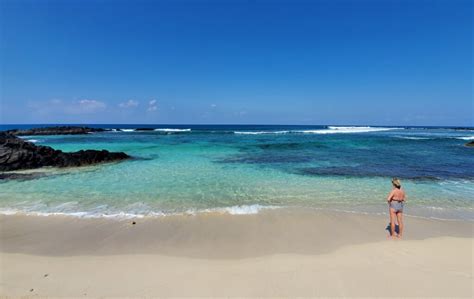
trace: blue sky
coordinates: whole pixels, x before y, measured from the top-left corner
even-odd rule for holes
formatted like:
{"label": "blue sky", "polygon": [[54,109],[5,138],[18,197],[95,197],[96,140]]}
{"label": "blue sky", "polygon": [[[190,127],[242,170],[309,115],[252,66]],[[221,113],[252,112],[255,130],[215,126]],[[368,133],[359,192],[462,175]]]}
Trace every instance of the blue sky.
{"label": "blue sky", "polygon": [[77,123],[302,124],[435,125],[474,126],[472,66],[473,8],[471,1],[355,1],[44,1],[18,1],[2,0],[0,20],[1,30],[1,110],[0,123]]}

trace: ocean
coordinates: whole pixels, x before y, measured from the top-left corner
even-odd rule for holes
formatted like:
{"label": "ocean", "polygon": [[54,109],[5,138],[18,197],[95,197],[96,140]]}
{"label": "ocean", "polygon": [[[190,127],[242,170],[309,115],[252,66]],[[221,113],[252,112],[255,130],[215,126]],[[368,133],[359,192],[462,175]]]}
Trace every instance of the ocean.
{"label": "ocean", "polygon": [[[227,125],[115,125],[85,125],[115,130],[84,135],[22,136],[38,145],[45,145],[65,151],[76,151],[82,149],[106,149],[110,151],[122,151],[134,157],[128,161],[77,168],[63,169],[47,168],[31,171],[39,174],[32,180],[0,180],[0,214],[24,213],[39,215],[69,215],[79,217],[100,217],[125,218],[206,213],[253,214],[268,209],[300,208],[344,211],[350,213],[387,213],[386,195],[391,191],[391,177],[400,177],[407,194],[406,215],[442,219],[474,220],[474,149],[463,145],[474,138],[474,128],[410,127]],[[1,125],[0,130],[36,127],[32,125]],[[140,131],[136,128],[151,128],[151,131]]]}

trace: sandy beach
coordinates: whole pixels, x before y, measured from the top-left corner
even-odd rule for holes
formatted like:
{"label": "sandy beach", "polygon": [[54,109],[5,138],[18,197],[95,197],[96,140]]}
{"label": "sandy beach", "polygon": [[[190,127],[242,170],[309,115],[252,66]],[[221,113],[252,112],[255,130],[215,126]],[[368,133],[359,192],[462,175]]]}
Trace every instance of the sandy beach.
{"label": "sandy beach", "polygon": [[[473,18],[474,0],[307,1],[112,0],[0,0],[0,298],[445,298],[474,298],[474,183]],[[394,219],[404,213],[404,235],[390,236],[390,217]]]}
{"label": "sandy beach", "polygon": [[211,296],[290,297],[300,296],[391,297],[473,297],[473,227],[472,222],[431,220],[406,216],[407,231],[403,240],[388,240],[386,228],[388,222],[386,216],[312,210],[279,209],[252,215],[209,214],[121,220],[111,219],[81,219],[72,217],[54,216],[50,217],[14,215],[0,217],[1,237],[1,259],[0,294],[6,296],[84,297],[181,296],[207,297]]}

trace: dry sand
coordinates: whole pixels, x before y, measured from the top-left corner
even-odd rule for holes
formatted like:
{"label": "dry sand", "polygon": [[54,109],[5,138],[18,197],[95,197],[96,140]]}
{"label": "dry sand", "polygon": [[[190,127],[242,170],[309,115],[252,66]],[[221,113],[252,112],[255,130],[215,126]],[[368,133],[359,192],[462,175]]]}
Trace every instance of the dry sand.
{"label": "dry sand", "polygon": [[403,240],[387,240],[387,216],[282,209],[253,215],[236,216],[212,214],[193,216],[181,216],[128,220],[84,219],[56,216],[0,216],[0,294],[10,296],[86,297],[187,296],[204,297],[215,296],[275,296],[416,297],[473,297],[473,222],[431,220],[406,217],[407,231]]}

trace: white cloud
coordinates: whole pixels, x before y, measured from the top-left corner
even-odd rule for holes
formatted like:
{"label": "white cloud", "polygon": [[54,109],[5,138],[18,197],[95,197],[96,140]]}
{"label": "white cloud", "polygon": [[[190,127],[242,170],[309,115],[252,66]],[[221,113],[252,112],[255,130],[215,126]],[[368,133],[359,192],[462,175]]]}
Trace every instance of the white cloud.
{"label": "white cloud", "polygon": [[79,108],[85,112],[95,112],[95,111],[104,109],[106,106],[104,102],[102,102],[94,100],[89,100],[85,99],[79,101]]}
{"label": "white cloud", "polygon": [[149,105],[147,111],[152,112],[157,110],[157,100],[153,99],[154,100],[149,101]]}
{"label": "white cloud", "polygon": [[58,104],[62,103],[62,100],[60,99],[51,99],[50,102],[52,104]]}
{"label": "white cloud", "polygon": [[65,113],[74,114],[84,114],[95,113],[106,109],[106,104],[103,102],[95,100],[86,99],[82,99],[82,100],[71,102],[73,103],[63,103],[65,104],[60,103],[59,105],[64,107],[63,108]]}
{"label": "white cloud", "polygon": [[215,108],[218,106],[215,104],[211,104],[210,106],[211,108]]}
{"label": "white cloud", "polygon": [[120,108],[133,108],[138,106],[139,104],[139,102],[134,100],[128,100],[128,101],[121,103],[118,105]]}
{"label": "white cloud", "polygon": [[105,110],[107,106],[105,103],[97,100],[84,99],[73,101],[66,101],[59,99],[53,99],[46,101],[34,101],[28,103],[28,108],[42,115],[57,115],[66,114],[70,115],[85,114],[91,114]]}

